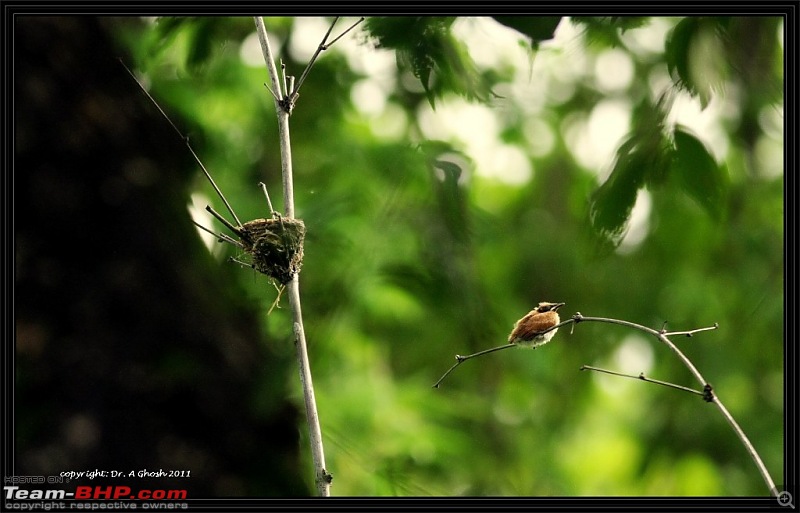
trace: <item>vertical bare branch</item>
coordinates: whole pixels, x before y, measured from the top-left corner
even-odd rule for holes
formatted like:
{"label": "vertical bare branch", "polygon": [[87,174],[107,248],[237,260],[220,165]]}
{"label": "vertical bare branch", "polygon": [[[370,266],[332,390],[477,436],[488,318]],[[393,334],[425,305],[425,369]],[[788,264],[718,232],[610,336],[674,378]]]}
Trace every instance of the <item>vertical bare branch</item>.
{"label": "vertical bare branch", "polygon": [[[296,273],[287,285],[288,296],[293,320],[293,328],[301,382],[303,390],[312,456],[315,469],[315,482],[319,496],[329,496],[332,477],[325,468],[325,461],[321,430],[318,416],[302,317],[298,275]],[[279,128],[279,135],[282,169],[284,200],[284,216],[294,217],[293,182],[289,126],[289,110],[284,108],[283,103],[286,99],[286,91],[281,89],[281,81],[269,43],[267,32],[262,17],[256,17],[255,22],[264,57],[272,84],[272,90],[278,92],[275,102]]]}
{"label": "vertical bare branch", "polygon": [[286,99],[286,93],[282,90],[281,78],[276,66],[269,43],[266,28],[261,17],[256,17],[255,21],[258,35],[272,85],[273,96],[278,95],[275,104],[278,120],[284,199],[284,216],[289,217],[294,217],[293,177],[289,128],[289,113],[284,110],[281,103]]}

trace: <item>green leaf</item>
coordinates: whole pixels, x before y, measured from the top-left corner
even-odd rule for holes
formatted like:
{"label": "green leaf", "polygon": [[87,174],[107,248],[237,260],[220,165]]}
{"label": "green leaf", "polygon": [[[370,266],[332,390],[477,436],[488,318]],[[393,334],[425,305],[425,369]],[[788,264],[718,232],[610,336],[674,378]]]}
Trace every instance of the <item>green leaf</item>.
{"label": "green leaf", "polygon": [[599,238],[602,245],[616,248],[622,240],[627,232],[629,219],[640,188],[644,187],[646,182],[651,182],[653,176],[664,176],[670,161],[664,144],[659,143],[655,146],[651,146],[638,144],[635,137],[630,139],[620,148],[615,166],[610,176],[592,196],[589,209],[591,227]]}
{"label": "green leaf", "polygon": [[728,65],[725,53],[725,47],[722,37],[727,29],[729,18],[705,18],[691,17],[683,20],[675,26],[667,39],[665,47],[665,56],[669,72],[678,85],[700,99],[703,109],[707,106],[715,89],[720,88],[728,71]]}
{"label": "green leaf", "polygon": [[436,194],[441,217],[448,230],[455,240],[464,241],[469,237],[469,227],[468,213],[469,209],[468,196],[464,186],[460,183],[465,167],[471,164],[470,159],[447,142],[443,141],[427,141],[419,146],[427,160],[432,172],[434,189]]}
{"label": "green leaf", "polygon": [[441,160],[437,160],[434,164],[435,168],[441,169],[444,174],[446,183],[451,183],[456,184],[461,175],[462,171],[461,167],[456,164],[452,162]]}
{"label": "green leaf", "polygon": [[199,18],[194,25],[193,30],[190,35],[190,40],[187,58],[187,65],[191,70],[196,71],[200,69],[204,65],[211,55],[212,51],[216,26],[220,23],[218,18]]}
{"label": "green leaf", "polygon": [[689,71],[689,51],[692,39],[697,29],[698,22],[696,18],[685,18],[675,26],[667,39],[665,46],[665,55],[669,73],[679,84],[691,92],[694,92],[693,85]]}
{"label": "green leaf", "polygon": [[378,47],[395,49],[400,68],[409,68],[421,82],[431,106],[435,108],[435,100],[447,92],[452,92],[470,99],[485,101],[493,94],[488,82],[478,71],[464,45],[452,36],[451,27],[455,17],[393,17],[385,18],[377,17],[366,20],[365,28],[375,40]]}
{"label": "green leaf", "polygon": [[[159,56],[168,48],[177,46],[184,48],[181,65],[194,73],[201,69],[211,55],[214,43],[214,35],[217,27],[223,20],[219,18],[175,17],[158,18],[148,46],[147,59],[153,59]],[[176,45],[176,41],[181,41],[182,45]]]}
{"label": "green leaf", "polygon": [[571,21],[584,26],[586,39],[589,44],[612,47],[622,46],[620,35],[627,30],[640,27],[649,22],[649,17],[572,17]]}
{"label": "green leaf", "polygon": [[727,172],[723,167],[719,166],[704,144],[684,127],[678,126],[674,132],[675,150],[670,171],[686,194],[692,198],[705,209],[710,216],[716,220],[720,220],[724,209],[729,183]]}
{"label": "green leaf", "polygon": [[673,148],[664,133],[664,119],[673,101],[672,95],[664,93],[654,105],[648,100],[644,100],[634,109],[635,117],[639,120],[635,130],[618,149],[614,167],[608,178],[592,196],[589,207],[590,223],[593,230],[600,239],[601,245],[613,248],[617,247],[626,233],[631,212],[636,200],[638,189],[647,185],[651,187],[656,186],[664,182],[669,172]]}
{"label": "green leaf", "polygon": [[617,247],[626,233],[631,212],[636,200],[638,189],[643,183],[646,168],[645,164],[646,154],[637,148],[636,140],[632,137],[623,144],[618,151],[616,163],[609,177],[595,192],[592,196],[589,207],[589,218],[591,226],[597,236],[601,245],[612,248]]}
{"label": "green leaf", "polygon": [[533,47],[536,47],[539,43],[553,38],[556,29],[562,18],[560,17],[536,17],[514,16],[494,16],[493,18],[498,22],[521,33],[529,38]]}
{"label": "green leaf", "polygon": [[645,166],[645,182],[648,187],[656,187],[664,183],[668,178],[673,149],[672,141],[668,138],[664,127],[666,115],[672,107],[674,100],[674,95],[668,90],[659,97],[656,103],[652,104],[649,100],[643,100],[634,110],[634,118],[639,120],[635,130],[636,136],[643,155]]}

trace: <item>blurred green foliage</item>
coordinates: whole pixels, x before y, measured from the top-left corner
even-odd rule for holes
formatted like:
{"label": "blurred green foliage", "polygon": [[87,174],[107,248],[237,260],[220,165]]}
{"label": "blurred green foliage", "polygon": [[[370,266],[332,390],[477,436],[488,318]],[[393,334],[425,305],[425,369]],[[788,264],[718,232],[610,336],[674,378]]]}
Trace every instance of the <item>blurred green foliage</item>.
{"label": "blurred green foliage", "polygon": [[401,69],[409,68],[420,82],[432,107],[436,104],[434,100],[447,92],[456,92],[470,99],[487,100],[491,92],[490,85],[478,72],[464,45],[452,35],[451,27],[456,18],[452,17],[370,17],[366,23],[366,29],[376,41],[376,47],[396,50],[398,64]]}
{"label": "blurred green foliage", "polygon": [[[497,25],[537,50],[530,60],[492,66],[476,63],[467,49],[470,33],[456,32],[457,18],[372,18],[348,38],[359,43],[347,54],[344,40],[322,54],[304,85],[291,121],[297,212],[308,228],[301,284],[304,315],[327,458],[335,495],[767,495],[764,483],[746,452],[716,409],[693,396],[636,381],[577,371],[584,363],[701,388],[664,346],[622,327],[589,323],[560,331],[552,343],[534,352],[506,351],[465,363],[437,391],[430,387],[451,364],[454,356],[503,344],[514,322],[541,301],[566,301],[562,312],[624,319],[652,326],[685,329],[720,324],[719,330],[676,341],[704,374],[760,452],[776,483],[783,482],[783,173],[773,171],[782,151],[781,130],[769,125],[783,106],[779,18],[583,18],[573,21],[574,33],[564,46],[549,46],[547,30]],[[175,116],[243,221],[268,215],[257,181],[266,182],[279,208],[280,168],[273,99],[264,88],[266,69],[241,57],[253,46],[254,26],[251,18],[126,21],[120,33],[155,97]],[[502,142],[521,150],[532,170],[528,179],[512,182],[482,174],[470,147],[457,139],[425,138],[426,122],[459,97],[489,108],[503,125]],[[630,100],[630,129],[602,170],[581,165],[568,136],[569,121],[587,117],[600,102],[612,97]],[[703,104],[722,101],[721,150],[711,151],[709,137],[672,121],[673,99],[686,90]],[[300,76],[307,59],[297,44],[302,37],[319,44],[329,20],[309,36],[308,19],[266,18],[266,25],[290,74]],[[584,62],[584,71],[558,75],[542,97],[505,95],[517,70],[535,84],[546,79],[530,67],[549,55]],[[393,49],[397,64],[380,86],[385,95],[381,111],[360,110],[360,87],[375,79],[352,56],[383,55]],[[609,50],[621,51],[634,69],[630,83],[614,93],[600,87],[592,65]],[[292,354],[290,315],[285,305],[264,319],[265,343]],[[243,268],[238,288],[266,311],[275,296],[266,278]],[[524,135],[533,118],[553,140],[548,151],[534,151],[544,139]],[[196,187],[219,212],[219,203],[198,171]],[[644,48],[635,42],[650,32],[662,44]],[[221,267],[233,249],[216,246]],[[303,401],[296,376],[290,376],[298,404]],[[673,78],[664,91],[653,86],[664,76]],[[648,207],[634,214],[643,198]]]}

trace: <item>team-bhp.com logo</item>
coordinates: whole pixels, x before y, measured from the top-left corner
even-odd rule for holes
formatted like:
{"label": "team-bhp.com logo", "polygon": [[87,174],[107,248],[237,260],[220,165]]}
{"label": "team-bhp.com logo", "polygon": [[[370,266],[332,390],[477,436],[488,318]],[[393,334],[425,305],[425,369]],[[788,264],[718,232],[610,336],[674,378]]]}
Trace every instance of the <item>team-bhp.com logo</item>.
{"label": "team-bhp.com logo", "polygon": [[48,500],[72,499],[77,500],[185,500],[187,496],[187,490],[167,490],[161,489],[151,490],[143,489],[134,492],[129,486],[77,486],[74,492],[56,489],[50,490],[33,490],[21,489],[17,486],[4,486],[5,499],[12,500],[29,500],[33,499]]}

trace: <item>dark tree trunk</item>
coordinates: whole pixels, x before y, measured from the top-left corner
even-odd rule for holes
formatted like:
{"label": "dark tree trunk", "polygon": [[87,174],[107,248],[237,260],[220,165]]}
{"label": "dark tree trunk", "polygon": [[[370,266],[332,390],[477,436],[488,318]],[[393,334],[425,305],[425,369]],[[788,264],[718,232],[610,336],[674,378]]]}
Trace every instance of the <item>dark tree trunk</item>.
{"label": "dark tree trunk", "polygon": [[292,361],[267,353],[270,343],[262,342],[255,307],[237,298],[237,286],[225,277],[240,269],[221,269],[203,247],[187,214],[187,183],[195,170],[185,147],[163,118],[158,117],[118,60],[109,29],[132,20],[18,17],[14,45],[15,138],[16,162],[14,173],[16,376],[15,467],[5,474],[54,476],[68,470],[188,470],[191,479],[85,479],[79,484],[188,489],[190,497],[234,495],[308,495],[299,463],[297,411],[286,399],[286,377],[294,373]]}

